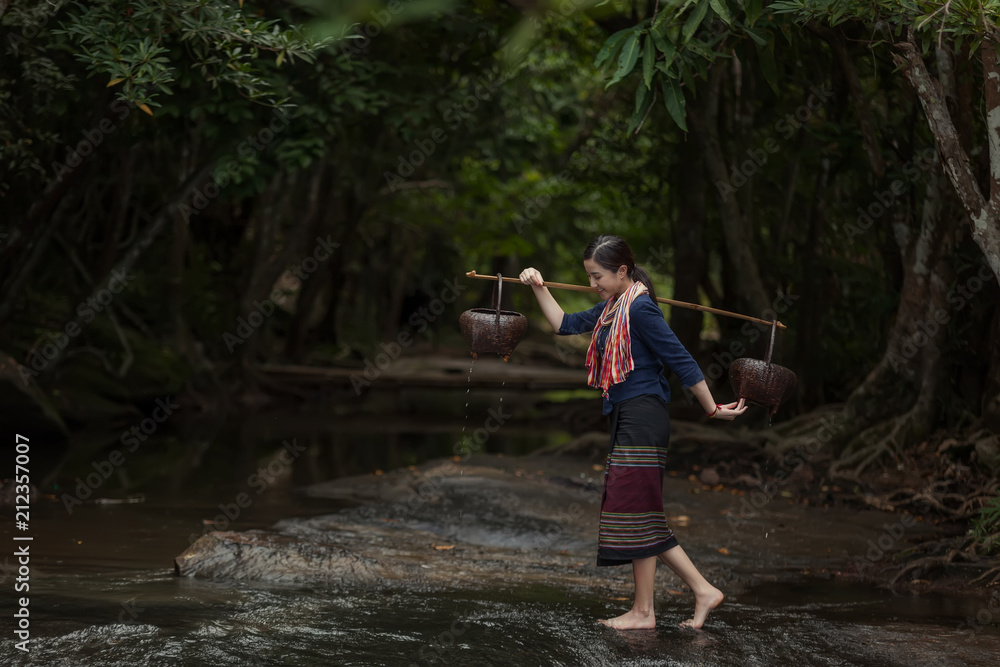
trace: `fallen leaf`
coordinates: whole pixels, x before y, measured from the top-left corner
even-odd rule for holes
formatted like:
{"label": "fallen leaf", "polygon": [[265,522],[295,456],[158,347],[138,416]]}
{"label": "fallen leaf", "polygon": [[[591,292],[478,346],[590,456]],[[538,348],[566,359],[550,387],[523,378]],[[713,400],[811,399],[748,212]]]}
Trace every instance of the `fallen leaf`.
{"label": "fallen leaf", "polygon": [[604,469],[604,466],[599,464],[593,464],[592,466],[592,470],[596,471],[600,471]]}
{"label": "fallen leaf", "polygon": [[433,545],[434,550],[450,550],[455,548],[455,545]]}
{"label": "fallen leaf", "polygon": [[730,553],[728,549],[724,547],[717,549],[718,553],[725,555],[729,555]]}
{"label": "fallen leaf", "polygon": [[382,470],[378,469],[376,469],[374,474],[378,476],[382,475],[384,474]]}

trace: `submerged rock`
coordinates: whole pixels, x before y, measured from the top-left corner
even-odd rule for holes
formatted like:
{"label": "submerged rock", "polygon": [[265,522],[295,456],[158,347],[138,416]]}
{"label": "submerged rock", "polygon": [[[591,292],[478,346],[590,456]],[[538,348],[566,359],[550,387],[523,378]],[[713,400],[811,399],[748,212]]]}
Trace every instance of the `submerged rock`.
{"label": "submerged rock", "polygon": [[175,572],[180,576],[192,576],[202,578],[238,580],[254,580],[281,583],[327,582],[332,583],[355,582],[369,582],[385,576],[385,570],[376,559],[364,557],[337,545],[309,539],[279,535],[265,531],[225,532],[219,531],[202,536],[175,560]]}
{"label": "submerged rock", "polygon": [[553,475],[515,465],[507,471],[502,460],[491,458],[492,466],[441,460],[422,467],[336,480],[305,489],[309,496],[355,501],[360,504],[333,514],[305,519],[284,519],[266,531],[214,532],[200,538],[174,561],[178,576],[285,583],[366,584],[396,580],[411,584],[433,583],[437,587],[459,587],[501,583],[547,581],[568,577],[568,583],[583,583],[581,572],[596,574],[595,558],[600,486],[588,473]]}

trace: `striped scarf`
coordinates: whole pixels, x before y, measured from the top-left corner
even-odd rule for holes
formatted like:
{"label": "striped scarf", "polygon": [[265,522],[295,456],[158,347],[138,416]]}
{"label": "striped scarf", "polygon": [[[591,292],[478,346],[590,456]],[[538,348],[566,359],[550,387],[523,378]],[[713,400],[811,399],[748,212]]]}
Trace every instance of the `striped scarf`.
{"label": "striped scarf", "polygon": [[[614,301],[608,301],[594,330],[587,354],[586,363],[588,370],[588,385],[602,389],[602,395],[607,399],[610,386],[623,382],[634,367],[631,351],[630,320],[629,311],[634,299],[649,291],[643,283],[637,281]],[[598,359],[597,344],[602,328],[611,325],[606,341],[603,359]]]}

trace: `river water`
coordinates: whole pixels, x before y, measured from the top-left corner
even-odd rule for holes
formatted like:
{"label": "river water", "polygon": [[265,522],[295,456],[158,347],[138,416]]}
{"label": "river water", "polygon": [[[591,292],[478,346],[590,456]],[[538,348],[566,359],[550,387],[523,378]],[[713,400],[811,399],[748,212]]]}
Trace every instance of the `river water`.
{"label": "river water", "polygon": [[[4,638],[0,646],[0,664],[35,665],[652,665],[781,665],[936,666],[1000,664],[1000,610],[988,609],[983,600],[934,595],[900,595],[810,574],[770,577],[773,562],[762,558],[760,583],[730,596],[701,632],[676,627],[690,615],[690,599],[677,590],[657,599],[657,630],[617,633],[595,622],[627,610],[629,587],[612,596],[585,586],[507,585],[493,581],[476,590],[440,590],[404,582],[373,586],[281,586],[175,577],[173,559],[205,532],[226,503],[242,490],[260,459],[243,464],[225,449],[205,452],[207,472],[143,488],[145,503],[73,506],[71,514],[58,499],[40,500],[32,508],[29,653],[14,648],[11,594],[5,595]],[[335,466],[317,463],[337,460],[336,442],[316,443],[227,527],[236,530],[269,527],[281,518],[317,516],[349,509],[347,502],[303,497],[298,485],[325,480]],[[364,433],[370,451],[345,468],[350,472],[410,464],[413,450],[423,459],[444,454],[464,422],[459,419],[442,435],[410,442],[406,436]],[[516,427],[489,441],[486,450],[513,453],[539,445],[546,434]],[[719,558],[704,532],[690,531],[686,547],[697,562]],[[800,543],[785,541],[798,568],[811,560],[807,538]],[[3,559],[0,586],[11,592],[17,574],[10,554]],[[0,540],[12,545],[12,521],[4,520]],[[718,515],[718,507],[707,504],[702,511]],[[979,621],[969,630],[968,618]]]}

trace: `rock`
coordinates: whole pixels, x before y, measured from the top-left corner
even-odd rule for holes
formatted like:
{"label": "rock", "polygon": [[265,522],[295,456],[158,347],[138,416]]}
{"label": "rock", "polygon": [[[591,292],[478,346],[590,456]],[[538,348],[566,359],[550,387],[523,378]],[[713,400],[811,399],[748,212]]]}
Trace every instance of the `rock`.
{"label": "rock", "polygon": [[714,486],[720,483],[720,476],[714,467],[709,468],[705,468],[700,472],[699,477],[703,484]]}
{"label": "rock", "polygon": [[215,579],[264,581],[276,583],[343,583],[372,582],[389,574],[376,559],[362,556],[334,544],[298,537],[279,535],[263,531],[225,532],[219,531],[203,536],[175,559],[175,572],[180,576]]}
{"label": "rock", "polygon": [[[266,531],[213,532],[202,537],[174,560],[178,576],[214,579],[326,585],[373,585],[393,581],[412,586],[481,587],[489,582],[500,584],[564,581],[582,586],[581,567],[589,566],[595,553],[600,486],[589,465],[574,459],[531,459],[531,468],[496,457],[480,457],[493,465],[438,460],[421,467],[340,479],[307,488],[309,496],[349,500],[361,503],[324,516],[283,519]],[[551,476],[540,468],[553,464],[560,474]]]}

